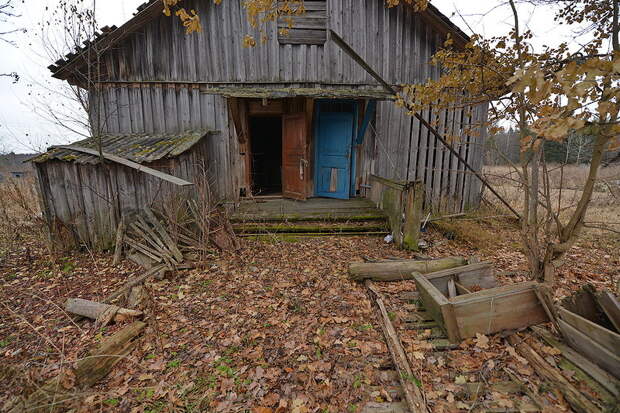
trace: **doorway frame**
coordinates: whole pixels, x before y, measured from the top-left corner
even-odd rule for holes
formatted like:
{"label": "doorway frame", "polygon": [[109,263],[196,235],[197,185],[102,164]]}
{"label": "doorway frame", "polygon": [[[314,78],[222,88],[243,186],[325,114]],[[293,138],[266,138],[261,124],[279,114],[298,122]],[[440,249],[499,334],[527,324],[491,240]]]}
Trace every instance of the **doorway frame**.
{"label": "doorway frame", "polygon": [[312,133],[314,137],[313,172],[314,187],[312,196],[318,197],[319,167],[318,169],[319,159],[319,147],[318,142],[321,139],[318,132],[321,113],[328,113],[330,112],[320,110],[322,106],[327,103],[335,103],[352,104],[353,124],[353,128],[350,141],[351,151],[349,185],[349,189],[348,193],[349,199],[356,197],[355,179],[357,172],[357,147],[355,141],[359,125],[359,106],[360,102],[354,99],[318,99],[315,101],[314,112],[313,129]]}

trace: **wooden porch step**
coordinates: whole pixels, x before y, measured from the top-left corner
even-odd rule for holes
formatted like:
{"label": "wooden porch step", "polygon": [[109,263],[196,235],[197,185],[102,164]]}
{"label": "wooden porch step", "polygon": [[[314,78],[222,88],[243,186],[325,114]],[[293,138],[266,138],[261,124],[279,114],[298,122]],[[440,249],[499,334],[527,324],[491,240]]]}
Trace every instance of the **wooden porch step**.
{"label": "wooden porch step", "polygon": [[237,213],[231,216],[231,222],[235,223],[252,222],[342,222],[387,221],[387,217],[382,212],[375,209],[363,209],[358,211],[303,211],[292,213]]}
{"label": "wooden porch step", "polygon": [[288,233],[292,234],[303,233],[325,233],[329,234],[350,233],[389,232],[386,223],[376,222],[365,222],[343,223],[310,223],[306,222],[294,223],[279,222],[273,223],[237,223],[233,224],[233,228],[237,234],[241,235],[246,234],[255,234]]}

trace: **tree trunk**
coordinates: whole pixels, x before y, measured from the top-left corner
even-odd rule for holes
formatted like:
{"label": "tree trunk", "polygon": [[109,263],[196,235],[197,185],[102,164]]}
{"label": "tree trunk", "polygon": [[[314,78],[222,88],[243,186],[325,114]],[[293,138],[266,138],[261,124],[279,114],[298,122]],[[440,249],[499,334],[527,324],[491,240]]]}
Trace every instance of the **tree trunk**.
{"label": "tree trunk", "polygon": [[417,272],[425,274],[433,272],[457,267],[467,265],[467,259],[460,257],[448,257],[441,259],[426,261],[405,260],[401,261],[370,263],[351,263],[349,267],[349,275],[351,279],[358,281],[369,279],[377,281],[392,281],[409,280],[413,279],[412,273]]}

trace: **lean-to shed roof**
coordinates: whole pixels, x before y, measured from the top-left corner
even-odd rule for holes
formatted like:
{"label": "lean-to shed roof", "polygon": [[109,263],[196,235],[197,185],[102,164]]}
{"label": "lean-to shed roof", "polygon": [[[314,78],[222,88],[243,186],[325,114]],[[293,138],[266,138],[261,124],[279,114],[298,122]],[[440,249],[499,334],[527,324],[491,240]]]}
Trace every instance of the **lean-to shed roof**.
{"label": "lean-to shed roof", "polygon": [[[139,163],[147,163],[167,158],[172,158],[180,155],[188,150],[208,135],[210,131],[195,131],[169,135],[140,134],[124,135],[109,135],[101,137],[102,151],[114,155]],[[96,164],[100,161],[98,156],[92,155],[69,149],[66,146],[62,148],[52,147],[46,152],[31,159],[34,163],[41,163],[52,159],[83,164]],[[77,147],[99,150],[98,142],[94,137],[71,144]]]}

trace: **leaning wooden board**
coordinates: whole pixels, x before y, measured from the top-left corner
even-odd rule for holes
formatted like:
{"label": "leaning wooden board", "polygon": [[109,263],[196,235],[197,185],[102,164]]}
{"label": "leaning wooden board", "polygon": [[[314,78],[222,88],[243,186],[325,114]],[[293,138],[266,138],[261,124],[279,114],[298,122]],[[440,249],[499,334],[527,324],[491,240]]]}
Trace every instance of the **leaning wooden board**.
{"label": "leaning wooden board", "polygon": [[[548,321],[547,315],[536,295],[536,282],[531,282],[495,287],[495,283],[489,263],[481,263],[424,275],[417,273],[413,273],[418,291],[426,309],[433,318],[446,332],[450,341],[454,343],[466,338],[475,337],[477,333],[488,334],[530,326]],[[461,286],[488,288],[448,299],[448,283],[451,278]]]}
{"label": "leaning wooden board", "polygon": [[558,313],[560,317],[559,324],[562,334],[569,345],[590,359],[598,365],[616,377],[620,379],[620,335],[583,317],[561,307],[558,307]]}

